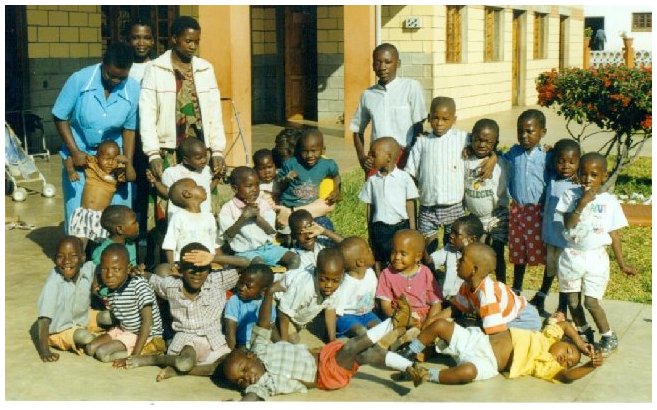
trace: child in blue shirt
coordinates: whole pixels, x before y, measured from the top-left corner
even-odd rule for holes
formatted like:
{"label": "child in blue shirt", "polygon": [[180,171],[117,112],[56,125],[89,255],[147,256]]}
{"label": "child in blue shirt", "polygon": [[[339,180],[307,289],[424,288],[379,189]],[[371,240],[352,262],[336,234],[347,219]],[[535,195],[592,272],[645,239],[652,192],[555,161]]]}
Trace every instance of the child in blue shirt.
{"label": "child in blue shirt", "polygon": [[[264,295],[273,282],[273,272],[267,265],[261,264],[255,264],[245,268],[241,275],[236,286],[236,292],[229,300],[226,304],[224,312],[226,335],[226,340],[229,348],[232,350],[239,346],[243,346],[250,349],[252,330],[258,319],[258,313],[263,300]],[[271,309],[271,323],[275,323],[276,319],[276,309]]]}

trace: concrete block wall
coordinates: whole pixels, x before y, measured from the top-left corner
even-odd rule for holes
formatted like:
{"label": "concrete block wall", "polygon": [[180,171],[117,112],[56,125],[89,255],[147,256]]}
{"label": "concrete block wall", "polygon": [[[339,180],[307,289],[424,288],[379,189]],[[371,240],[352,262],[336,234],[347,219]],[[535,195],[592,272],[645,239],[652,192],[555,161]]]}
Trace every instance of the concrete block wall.
{"label": "concrete block wall", "polygon": [[83,67],[99,62],[102,54],[101,37],[101,7],[93,5],[75,6],[26,5],[29,77],[29,108],[43,119],[46,142],[51,151],[55,151],[62,145],[52,120],[51,110],[55,100],[67,78],[73,73]]}
{"label": "concrete block wall", "polygon": [[344,113],[344,54],[343,6],[317,6],[317,98],[318,122],[334,124],[344,122],[345,114],[349,119],[353,113]]}
{"label": "concrete block wall", "polygon": [[277,84],[284,82],[281,59],[278,53],[276,9],[272,7],[251,6],[251,38],[252,60],[252,119],[254,123],[272,123],[278,121],[276,107],[284,106]]}

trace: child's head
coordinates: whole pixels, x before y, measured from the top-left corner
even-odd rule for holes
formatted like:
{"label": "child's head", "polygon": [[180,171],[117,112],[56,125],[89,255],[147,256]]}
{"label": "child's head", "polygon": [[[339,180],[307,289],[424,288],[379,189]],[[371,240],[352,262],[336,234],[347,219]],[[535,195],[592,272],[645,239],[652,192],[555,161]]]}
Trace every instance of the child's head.
{"label": "child's head", "polygon": [[119,288],[124,284],[128,277],[129,265],[129,257],[127,249],[123,244],[113,243],[102,251],[100,265],[100,270],[102,282],[111,290],[115,290]]}
{"label": "child's head", "polygon": [[187,138],[182,141],[178,147],[178,154],[182,159],[182,164],[191,170],[201,172],[206,166],[208,161],[207,154],[207,149],[203,141],[197,138]]}
{"label": "child's head", "polygon": [[303,133],[300,129],[290,128],[285,128],[278,133],[275,139],[275,146],[272,152],[274,162],[277,168],[281,168],[287,159],[295,155],[297,142]]}
{"label": "child's head", "polygon": [[118,166],[118,162],[117,158],[120,154],[120,149],[118,145],[115,141],[111,140],[105,140],[100,143],[97,151],[95,156],[97,160],[98,165],[100,169],[107,173],[113,172]]}
{"label": "child's head", "polygon": [[298,248],[299,247],[306,250],[312,251],[314,248],[316,240],[315,236],[303,231],[313,224],[314,220],[310,212],[304,209],[299,209],[291,213],[288,222],[290,229],[292,239],[297,241]]}
{"label": "child's head", "polygon": [[374,169],[380,170],[385,172],[389,172],[395,168],[397,159],[399,157],[400,149],[399,143],[393,137],[382,137],[376,139],[371,145],[369,155],[373,160],[373,165]]}
{"label": "child's head", "polygon": [[479,218],[472,214],[461,217],[454,221],[451,227],[451,231],[449,237],[449,243],[459,251],[462,252],[467,245],[479,241],[484,232],[483,226]]}
{"label": "child's head", "polygon": [[437,97],[432,100],[429,113],[429,120],[432,130],[437,136],[441,136],[447,133],[451,128],[457,119],[455,101],[449,97]]}
{"label": "child's head", "polygon": [[554,164],[557,174],[562,178],[569,178],[573,177],[577,174],[581,153],[580,146],[574,139],[565,138],[558,141],[553,148],[554,156]]}
{"label": "child's head", "polygon": [[235,386],[240,390],[244,390],[251,385],[255,384],[266,372],[264,365],[260,359],[252,352],[248,352],[241,349],[237,348],[226,356],[222,364],[224,378],[231,384]]}
{"label": "child's head", "polygon": [[319,161],[325,150],[323,136],[319,129],[314,128],[310,128],[305,130],[298,143],[299,161],[305,166],[312,167]]}
{"label": "child's head", "polygon": [[66,236],[61,239],[57,246],[57,250],[55,256],[55,269],[60,274],[68,281],[75,281],[85,260],[85,253],[83,249],[81,240],[74,236]]}
{"label": "child's head", "polygon": [[331,296],[336,291],[343,279],[345,266],[343,257],[340,251],[335,248],[325,248],[320,251],[317,258],[316,274],[318,279],[318,285],[320,293],[325,297]]}
{"label": "child's head", "polygon": [[132,47],[134,52],[135,62],[142,62],[151,57],[151,54],[155,43],[152,28],[150,22],[147,21],[140,18],[137,18],[128,25],[127,40],[128,44]]}
{"label": "child's head", "polygon": [[417,271],[424,252],[425,242],[424,238],[419,231],[408,229],[403,229],[394,234],[392,242],[392,250],[390,258],[390,262],[392,266],[398,273],[411,274]]}
{"label": "child's head", "polygon": [[273,158],[272,151],[268,149],[260,149],[253,154],[253,160],[254,168],[259,178],[261,183],[269,183],[275,179],[276,173],[276,166]]}
{"label": "child's head", "polygon": [[375,48],[372,55],[373,61],[373,70],[378,78],[378,84],[385,85],[387,84],[396,78],[396,72],[400,65],[399,53],[396,47],[389,43],[382,43]]}
{"label": "child's head", "polygon": [[462,279],[470,285],[471,289],[475,289],[484,278],[490,273],[495,271],[496,263],[496,255],[494,250],[489,246],[479,242],[473,242],[465,247],[462,254],[457,263],[457,271],[458,277]]}
{"label": "child's head", "polygon": [[118,236],[133,240],[137,238],[139,233],[139,226],[135,212],[130,208],[124,205],[111,205],[103,210],[100,221],[101,226],[109,232],[110,236]]}
{"label": "child's head", "polygon": [[528,152],[538,145],[540,141],[546,134],[546,119],[544,114],[540,110],[534,109],[528,109],[521,113],[517,121],[517,136],[520,146]]}
{"label": "child's head", "polygon": [[192,204],[199,204],[203,202],[207,199],[207,193],[204,187],[200,186],[192,178],[182,178],[171,185],[169,189],[169,198],[173,204],[181,208],[186,209],[192,206]]}
{"label": "child's head", "polygon": [[184,256],[193,251],[197,251],[210,252],[203,244],[197,242],[193,242],[186,245],[181,249],[180,254],[179,270],[182,274],[182,279],[185,289],[191,293],[196,293],[202,288],[209,274],[211,269],[210,265],[202,266],[197,266],[184,260]]}
{"label": "child's head", "polygon": [[262,297],[267,288],[271,287],[273,280],[273,273],[270,267],[264,264],[252,264],[243,270],[239,278],[236,288],[239,299],[243,301],[248,301],[258,299]]}
{"label": "child's head", "polygon": [[549,352],[557,361],[560,365],[566,369],[570,369],[579,363],[581,359],[581,354],[579,350],[573,343],[565,341],[558,341],[550,346]]}
{"label": "child's head", "polygon": [[255,203],[260,193],[259,183],[260,183],[258,175],[254,169],[246,166],[241,166],[234,169],[230,176],[231,189],[233,190],[235,197],[245,203],[250,204]]}
{"label": "child's head", "polygon": [[590,152],[585,154],[580,158],[578,174],[580,184],[583,186],[585,190],[593,189],[597,189],[605,182],[607,175],[607,161],[604,156],[596,152]]}
{"label": "child's head", "polygon": [[339,245],[339,248],[343,256],[346,270],[350,272],[356,271],[363,268],[368,268],[373,266],[375,261],[372,251],[364,239],[356,236],[352,236],[344,239]]}
{"label": "child's head", "polygon": [[474,125],[472,131],[472,141],[471,145],[475,156],[478,158],[484,158],[489,156],[497,147],[499,139],[499,127],[496,121],[485,118],[477,121]]}

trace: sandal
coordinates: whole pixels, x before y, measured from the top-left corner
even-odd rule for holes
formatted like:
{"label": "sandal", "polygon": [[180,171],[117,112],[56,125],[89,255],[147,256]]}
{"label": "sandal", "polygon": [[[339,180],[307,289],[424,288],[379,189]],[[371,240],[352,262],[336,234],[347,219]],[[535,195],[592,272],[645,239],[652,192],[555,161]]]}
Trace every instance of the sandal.
{"label": "sandal", "polygon": [[412,310],[410,305],[404,293],[396,300],[396,307],[392,315],[392,324],[394,329],[401,328],[407,328],[411,326],[413,321],[412,314]]}

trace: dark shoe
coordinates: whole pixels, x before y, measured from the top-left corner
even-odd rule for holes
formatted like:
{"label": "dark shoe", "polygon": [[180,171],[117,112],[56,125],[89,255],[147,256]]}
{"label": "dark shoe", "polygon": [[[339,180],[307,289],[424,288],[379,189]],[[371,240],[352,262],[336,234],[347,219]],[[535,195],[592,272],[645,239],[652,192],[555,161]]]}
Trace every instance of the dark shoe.
{"label": "dark shoe", "polygon": [[587,343],[591,344],[595,344],[594,330],[593,329],[589,327],[586,331],[582,332],[578,332],[581,338]]}
{"label": "dark shoe", "polygon": [[602,335],[599,345],[599,350],[604,358],[607,358],[609,355],[617,350],[619,342],[616,334],[612,331],[612,335],[608,336]]}
{"label": "dark shoe", "polygon": [[541,317],[546,318],[550,317],[550,313],[548,312],[544,309],[545,297],[537,294],[535,294],[533,298],[529,301],[529,303],[535,306],[538,312]]}
{"label": "dark shoe", "polygon": [[398,350],[396,353],[409,360],[413,362],[415,362],[417,357],[417,353],[413,352],[410,348],[410,344]]}

